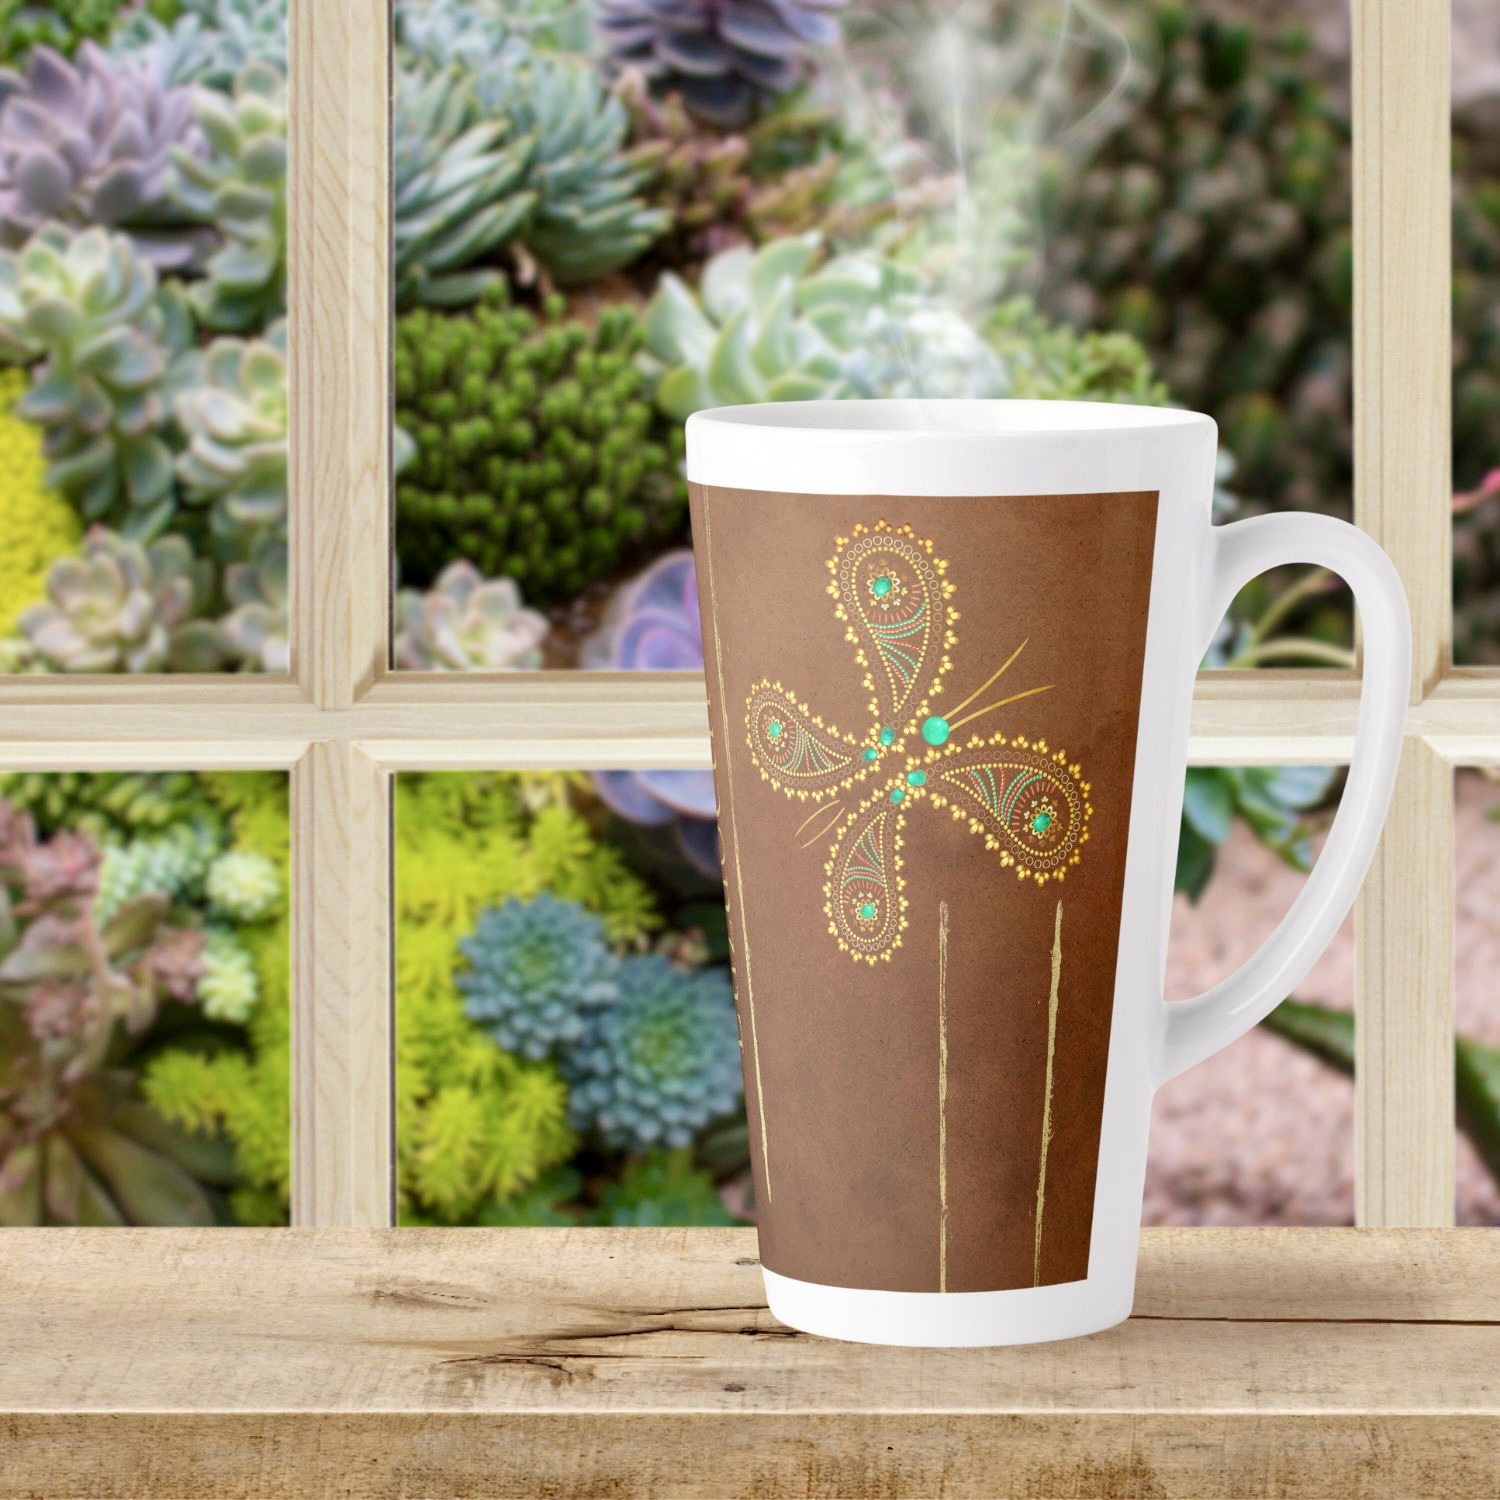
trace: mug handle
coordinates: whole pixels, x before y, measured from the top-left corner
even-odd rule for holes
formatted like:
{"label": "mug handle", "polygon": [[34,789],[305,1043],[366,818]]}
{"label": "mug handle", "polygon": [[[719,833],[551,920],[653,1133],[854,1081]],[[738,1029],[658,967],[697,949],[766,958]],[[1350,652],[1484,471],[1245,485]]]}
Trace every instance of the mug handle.
{"label": "mug handle", "polygon": [[1292,907],[1261,948],[1229,977],[1192,1000],[1161,1004],[1158,1083],[1167,1081],[1242,1035],[1292,992],[1327,947],[1352,904],[1376,850],[1401,755],[1411,672],[1410,620],[1405,595],[1395,567],[1378,545],[1355,527],[1324,515],[1296,513],[1258,516],[1211,529],[1210,583],[1203,599],[1205,648],[1240,588],[1262,572],[1291,562],[1318,565],[1340,574],[1352,588],[1359,614],[1364,652],[1362,691],[1347,783],[1323,849]]}

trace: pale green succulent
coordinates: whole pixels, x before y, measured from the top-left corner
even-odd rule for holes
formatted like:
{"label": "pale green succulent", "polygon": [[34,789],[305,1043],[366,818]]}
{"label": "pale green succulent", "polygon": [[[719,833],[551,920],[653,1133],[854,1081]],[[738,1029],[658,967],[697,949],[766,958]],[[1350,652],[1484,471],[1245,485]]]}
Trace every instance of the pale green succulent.
{"label": "pale green succulent", "polygon": [[819,264],[822,246],[816,232],[770,242],[758,251],[736,246],[709,261],[696,294],[673,274],[664,275],[646,317],[646,352],[658,380],[656,394],[659,407],[676,421],[707,407],[764,401],[909,396],[991,397],[1006,394],[1010,383],[1004,363],[969,324],[928,292],[917,272],[869,254],[850,253]]}
{"label": "pale green succulent", "polygon": [[178,198],[183,208],[202,223],[216,227],[226,243],[206,261],[206,278],[194,284],[190,293],[196,314],[208,328],[237,333],[267,324],[285,313],[287,269],[287,106],[285,76],[272,63],[257,61],[246,66],[236,80],[232,97],[204,88],[197,93],[197,120],[209,147],[205,155],[177,152]]}
{"label": "pale green succulent", "polygon": [[290,666],[288,549],[284,538],[274,532],[260,538],[250,561],[229,564],[224,573],[225,596],[233,608],[219,624],[225,646],[243,671],[287,672]]}
{"label": "pale green succulent", "polygon": [[19,251],[0,251],[0,360],[39,364],[32,385],[15,409],[17,414],[44,427],[48,485],[65,493],[89,520],[111,519],[129,536],[148,536],[161,529],[172,513],[172,460],[161,431],[167,416],[162,387],[170,359],[190,339],[190,322],[173,283],[159,291],[155,272],[126,237],[95,228],[79,234],[51,224]]}
{"label": "pale green succulent", "polygon": [[397,632],[393,648],[396,667],[404,670],[455,671],[540,667],[540,645],[548,630],[547,618],[523,606],[519,588],[512,579],[485,580],[471,562],[458,560],[445,569],[428,594],[414,589],[401,589],[396,604]]}
{"label": "pale green succulent", "polygon": [[125,18],[108,47],[112,55],[149,62],[167,84],[197,84],[227,92],[243,68],[254,61],[270,62],[285,70],[288,49],[287,0],[184,0],[180,15],[168,26],[147,11],[136,11]]}
{"label": "pale green succulent", "polygon": [[211,528],[229,554],[244,557],[255,535],[285,527],[287,500],[287,427],[288,413],[285,322],[277,322],[262,339],[221,338],[180,358],[172,373],[173,411],[186,443],[175,467],[187,501],[212,503]]}
{"label": "pale green succulent", "polygon": [[47,602],[27,610],[18,622],[40,664],[55,672],[103,672],[212,671],[221,665],[218,630],[202,616],[212,591],[213,564],[196,557],[186,539],[172,534],[144,546],[97,526],[86,537],[82,557],[62,559],[52,567],[47,584]]}
{"label": "pale green succulent", "polygon": [[211,926],[205,932],[201,962],[203,971],[196,983],[195,993],[201,1010],[211,1020],[240,1024],[247,1022],[259,998],[259,982],[253,957],[241,944],[232,930]]}
{"label": "pale green succulent", "polygon": [[492,268],[474,266],[514,238],[536,204],[536,194],[528,190],[524,178],[533,143],[510,132],[505,119],[480,120],[471,84],[455,70],[445,70],[426,80],[416,74],[403,74],[397,89],[392,127],[395,276],[397,303],[423,302],[434,305],[455,305],[475,300],[498,273]]}
{"label": "pale green succulent", "polygon": [[207,869],[204,890],[214,909],[226,917],[240,923],[262,921],[274,911],[282,895],[281,880],[274,862],[262,855],[250,851],[230,850],[218,856]]}

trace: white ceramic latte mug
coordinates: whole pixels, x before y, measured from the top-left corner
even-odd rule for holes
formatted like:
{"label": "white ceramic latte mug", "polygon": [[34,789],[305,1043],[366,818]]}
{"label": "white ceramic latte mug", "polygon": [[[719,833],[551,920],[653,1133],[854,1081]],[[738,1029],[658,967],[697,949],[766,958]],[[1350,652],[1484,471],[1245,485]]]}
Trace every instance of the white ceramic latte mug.
{"label": "white ceramic latte mug", "polygon": [[[688,464],[724,868],[765,1283],[772,1313],[794,1327],[835,1338],[927,1346],[1004,1344],[1078,1336],[1121,1321],[1131,1310],[1151,1100],[1158,1085],[1244,1033],[1302,980],[1348,910],[1375,848],[1398,762],[1410,671],[1409,621],[1396,571],[1376,545],[1349,524],[1298,513],[1211,524],[1217,433],[1208,417],[1174,410],[1066,402],[872,401],[760,405],[699,413],[687,422]],[[1163,1003],[1165,956],[1195,671],[1232,598],[1254,576],[1282,564],[1321,564],[1348,580],[1360,611],[1365,675],[1349,778],[1321,855],[1286,918],[1249,963],[1188,1003]]]}

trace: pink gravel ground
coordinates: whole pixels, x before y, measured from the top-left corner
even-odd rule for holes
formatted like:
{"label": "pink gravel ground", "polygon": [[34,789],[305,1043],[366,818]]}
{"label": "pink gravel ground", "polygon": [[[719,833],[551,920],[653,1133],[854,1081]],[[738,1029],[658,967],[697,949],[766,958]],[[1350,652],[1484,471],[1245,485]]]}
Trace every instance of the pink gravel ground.
{"label": "pink gravel ground", "polygon": [[[1143,1219],[1150,1224],[1347,1224],[1353,1221],[1353,1089],[1351,1080],[1260,1027],[1163,1088],[1156,1100]],[[1213,880],[1196,909],[1180,896],[1174,907],[1167,984],[1168,999],[1182,999],[1212,985],[1252,953],[1285,912],[1303,879],[1238,827],[1221,854]],[[1500,826],[1486,821],[1485,809],[1500,802],[1500,790],[1473,772],[1459,777],[1457,843],[1456,1014],[1461,1033],[1500,1046],[1500,1005],[1492,994],[1493,976],[1500,971]],[[1457,1137],[1457,1217],[1460,1224],[1500,1224],[1500,1191],[1465,1138]],[[1298,992],[1299,997],[1346,1008],[1353,1005],[1353,932],[1348,921]]]}

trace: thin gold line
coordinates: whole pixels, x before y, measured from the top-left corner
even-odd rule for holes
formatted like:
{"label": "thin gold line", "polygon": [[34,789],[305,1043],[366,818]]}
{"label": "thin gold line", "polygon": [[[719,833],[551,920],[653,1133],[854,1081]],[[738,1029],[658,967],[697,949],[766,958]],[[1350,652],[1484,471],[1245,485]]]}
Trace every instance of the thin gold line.
{"label": "thin gold line", "polygon": [[968,722],[993,710],[1024,698],[1051,690],[1053,685],[1049,684],[1017,693],[966,716],[962,720],[949,721],[949,729],[953,730]]}
{"label": "thin gold line", "polygon": [[946,1158],[947,1144],[947,1063],[948,1057],[947,1034],[946,985],[948,930],[948,908],[946,902],[939,902],[939,1057],[938,1087],[939,1109],[939,1193],[940,1197],[939,1290],[945,1293],[947,1289],[948,1211]]}
{"label": "thin gold line", "polygon": [[768,1205],[772,1200],[771,1175],[751,971],[751,961],[736,820],[732,770],[732,755],[728,741],[728,701],[725,694],[721,641],[717,620],[717,601],[711,539],[710,501],[705,490],[701,509],[704,523],[704,551],[707,561],[711,616],[722,719],[725,724],[725,772],[728,791],[730,835],[734,861],[736,892],[744,953],[744,967],[747,1007],[750,1023],[752,1057],[762,1154],[762,1171]]}
{"label": "thin gold line", "polygon": [[1006,661],[987,681],[951,710],[951,714],[959,712],[981,694],[1005,672],[1021,653],[1029,641],[1027,637]]}
{"label": "thin gold line", "polygon": [[794,832],[794,837],[802,832],[813,819],[832,808],[836,812],[842,809],[842,801],[831,804],[824,804],[817,806]]}
{"label": "thin gold line", "polygon": [[1061,930],[1063,907],[1060,900],[1056,909],[1054,939],[1051,960],[1051,979],[1049,999],[1048,1040],[1041,1149],[1035,1213],[1034,1268],[1034,1286],[1040,1285],[1040,1261],[1042,1245],[1045,1184],[1048,1150],[1052,1133],[1052,1102],[1054,1061],[1062,955]]}

